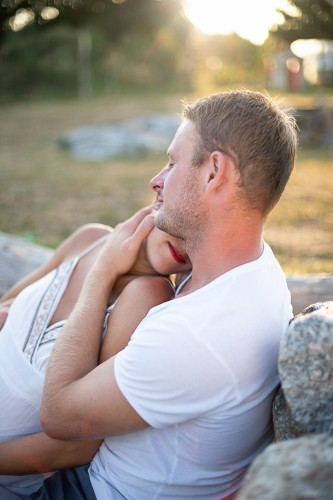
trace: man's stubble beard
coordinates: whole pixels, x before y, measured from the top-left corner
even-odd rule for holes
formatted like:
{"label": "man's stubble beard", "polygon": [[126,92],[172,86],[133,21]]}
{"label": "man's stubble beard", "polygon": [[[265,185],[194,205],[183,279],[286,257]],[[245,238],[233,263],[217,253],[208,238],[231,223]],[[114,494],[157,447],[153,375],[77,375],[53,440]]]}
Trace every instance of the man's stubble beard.
{"label": "man's stubble beard", "polygon": [[186,190],[182,195],[180,200],[175,200],[173,206],[164,204],[161,207],[160,211],[157,211],[155,218],[155,224],[157,228],[175,237],[183,240],[192,247],[199,243],[205,218],[204,213],[200,211],[198,203],[199,197],[198,181],[193,173],[185,182]]}

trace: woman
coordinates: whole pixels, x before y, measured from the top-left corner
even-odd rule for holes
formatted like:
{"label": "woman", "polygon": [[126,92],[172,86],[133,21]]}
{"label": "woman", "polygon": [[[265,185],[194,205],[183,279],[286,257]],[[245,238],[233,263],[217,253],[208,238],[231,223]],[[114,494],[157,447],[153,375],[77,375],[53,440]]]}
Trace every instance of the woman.
{"label": "woman", "polygon": [[[39,409],[47,364],[55,339],[75,305],[86,275],[94,263],[106,240],[112,237],[112,227],[95,224],[81,227],[61,245],[47,263],[12,287],[0,300],[0,358],[0,391],[2,402],[0,410],[0,441],[4,443],[0,447],[0,498],[12,493],[21,496],[37,491],[47,472],[88,463],[100,445],[100,441],[78,442],[73,443],[53,440],[40,432]],[[154,228],[141,246],[137,259],[129,273],[120,277],[111,291],[102,334],[103,341],[99,359],[101,363],[125,347],[136,327],[152,307],[170,299],[174,296],[174,289],[169,277],[172,274],[190,271],[190,263],[185,251],[183,242]],[[29,474],[33,472],[39,473],[27,476],[6,476],[3,474]],[[79,330],[76,337],[80,340]]]}

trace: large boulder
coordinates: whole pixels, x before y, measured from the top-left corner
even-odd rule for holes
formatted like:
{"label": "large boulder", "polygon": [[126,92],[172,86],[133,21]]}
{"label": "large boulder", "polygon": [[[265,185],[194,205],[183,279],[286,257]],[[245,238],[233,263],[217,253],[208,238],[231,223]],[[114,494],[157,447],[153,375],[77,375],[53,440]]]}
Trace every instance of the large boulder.
{"label": "large boulder", "polygon": [[328,301],[310,306],[294,318],[281,342],[279,360],[279,371],[281,379],[281,388],[274,400],[273,407],[274,428],[277,440],[288,439],[312,433],[333,432],[333,301]]}
{"label": "large boulder", "polygon": [[242,487],[235,499],[240,500],[327,500],[333,498],[333,436],[325,434],[318,434],[273,444],[267,447],[263,453],[259,455],[249,468]]}
{"label": "large boulder", "polygon": [[332,111],[323,102],[323,105],[311,108],[297,108],[295,111],[295,116],[299,129],[299,138],[301,145],[320,147],[331,147],[333,144],[333,133],[331,121],[332,121]]}
{"label": "large boulder", "polygon": [[7,289],[21,278],[44,263],[52,254],[53,250],[33,243],[25,240],[22,238],[4,233],[0,233],[0,297],[4,294]]}
{"label": "large boulder", "polygon": [[289,407],[286,401],[282,388],[280,387],[275,396],[273,402],[273,423],[274,427],[275,441],[281,441],[295,438],[299,437],[303,435],[303,431],[297,423],[293,418]]}
{"label": "large boulder", "polygon": [[326,301],[309,306],[292,320],[281,343],[279,358],[279,369],[281,380],[281,386],[274,399],[273,406],[273,416],[276,442],[270,445],[251,465],[247,474],[242,488],[236,498],[240,500],[258,499],[263,500],[299,500],[303,499],[326,500],[333,497],[333,433],[333,301]]}
{"label": "large boulder", "polygon": [[88,125],[80,127],[65,134],[60,138],[58,142],[61,147],[69,149],[73,156],[82,161],[100,161],[123,156],[135,156],[152,152],[161,152],[166,150],[170,143],[180,123],[180,117],[176,115],[152,115],[149,116],[133,118],[110,124],[100,125]]}

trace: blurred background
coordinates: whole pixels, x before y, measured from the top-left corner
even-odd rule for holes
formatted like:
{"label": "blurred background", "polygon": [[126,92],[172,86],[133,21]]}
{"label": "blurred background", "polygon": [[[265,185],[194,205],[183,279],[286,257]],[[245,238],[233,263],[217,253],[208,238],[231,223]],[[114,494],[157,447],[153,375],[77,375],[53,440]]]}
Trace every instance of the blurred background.
{"label": "blurred background", "polygon": [[[286,107],[294,107],[300,130],[300,147],[295,170],[280,203],[269,216],[265,236],[287,273],[308,274],[333,273],[333,0],[94,0],[0,0],[0,231],[24,236],[27,240],[54,247],[80,224],[98,222],[114,225],[154,198],[147,182],[167,162],[163,138],[168,142],[181,112],[181,100],[232,88],[248,88],[264,90],[283,99]],[[117,150],[110,149],[111,144],[120,145]]]}

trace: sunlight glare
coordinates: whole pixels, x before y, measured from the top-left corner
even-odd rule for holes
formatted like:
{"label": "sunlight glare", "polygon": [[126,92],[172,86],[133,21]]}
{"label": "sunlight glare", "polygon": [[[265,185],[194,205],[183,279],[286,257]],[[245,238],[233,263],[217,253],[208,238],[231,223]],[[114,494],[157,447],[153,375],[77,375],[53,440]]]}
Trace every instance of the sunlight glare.
{"label": "sunlight glare", "polygon": [[299,57],[303,58],[309,54],[313,55],[323,53],[328,51],[329,42],[324,40],[314,39],[300,39],[291,43],[290,47],[293,53]]}
{"label": "sunlight glare", "polygon": [[45,20],[47,21],[52,20],[59,16],[60,13],[58,9],[54,7],[44,7],[41,11],[41,17]]}
{"label": "sunlight glare", "polygon": [[287,0],[254,0],[250,1],[246,0],[184,0],[184,9],[185,13],[191,22],[201,31],[207,34],[229,34],[235,32],[240,36],[249,40],[254,44],[261,45],[267,37],[269,28],[278,23],[283,21],[282,15],[277,12],[276,8],[288,9]]}
{"label": "sunlight glare", "polygon": [[9,25],[12,30],[12,31],[16,32],[21,30],[26,26],[30,24],[34,21],[35,16],[34,12],[30,9],[27,9],[23,8],[22,9],[18,9],[14,16],[11,17],[9,21]]}

